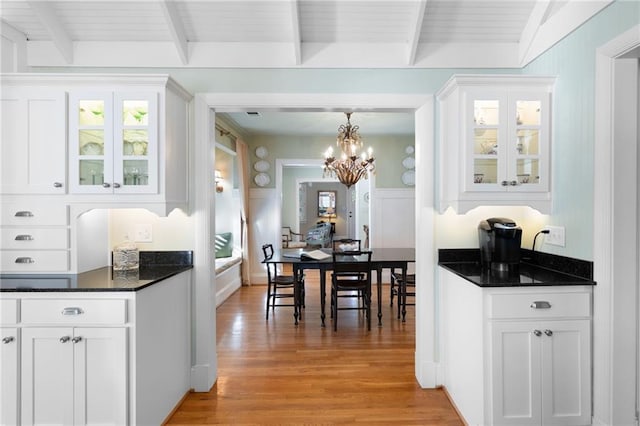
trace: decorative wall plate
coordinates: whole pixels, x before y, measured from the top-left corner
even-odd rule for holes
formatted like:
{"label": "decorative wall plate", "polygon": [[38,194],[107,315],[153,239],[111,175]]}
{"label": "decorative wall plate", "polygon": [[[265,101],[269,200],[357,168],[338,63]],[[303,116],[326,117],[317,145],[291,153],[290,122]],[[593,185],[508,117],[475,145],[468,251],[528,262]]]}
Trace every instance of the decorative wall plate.
{"label": "decorative wall plate", "polygon": [[409,155],[413,154],[415,150],[413,146],[407,146],[405,149],[405,153]]}
{"label": "decorative wall plate", "polygon": [[258,158],[264,159],[268,154],[268,151],[264,146],[260,146],[256,148],[255,153]]}
{"label": "decorative wall plate", "polygon": [[415,171],[411,170],[407,170],[409,171],[405,171],[402,175],[402,181],[405,185],[410,186],[415,186]]}
{"label": "decorative wall plate", "polygon": [[270,168],[270,163],[264,160],[259,160],[261,161],[257,161],[254,165],[254,169],[259,172],[265,172],[269,170]]}
{"label": "decorative wall plate", "polygon": [[415,159],[412,157],[407,157],[402,161],[402,165],[407,169],[414,169],[415,167]]}
{"label": "decorative wall plate", "polygon": [[268,174],[264,173],[260,173],[255,176],[254,181],[258,186],[262,187],[268,185],[270,182],[270,178]]}

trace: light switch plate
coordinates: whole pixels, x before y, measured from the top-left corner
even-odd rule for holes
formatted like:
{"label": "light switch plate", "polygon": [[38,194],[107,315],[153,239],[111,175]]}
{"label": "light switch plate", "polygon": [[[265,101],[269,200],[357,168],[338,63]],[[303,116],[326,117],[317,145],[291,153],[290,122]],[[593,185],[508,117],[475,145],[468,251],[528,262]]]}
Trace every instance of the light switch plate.
{"label": "light switch plate", "polygon": [[143,242],[148,243],[153,241],[152,228],[152,224],[136,224],[134,230],[134,242]]}
{"label": "light switch plate", "polygon": [[544,227],[550,231],[545,237],[545,243],[547,244],[565,247],[565,228],[561,226],[548,226]]}

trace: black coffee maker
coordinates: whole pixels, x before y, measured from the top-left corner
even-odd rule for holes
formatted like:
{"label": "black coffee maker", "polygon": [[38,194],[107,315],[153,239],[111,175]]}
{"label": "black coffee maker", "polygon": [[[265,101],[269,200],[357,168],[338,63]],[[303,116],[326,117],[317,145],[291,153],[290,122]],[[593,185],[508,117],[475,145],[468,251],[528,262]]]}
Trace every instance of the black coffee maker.
{"label": "black coffee maker", "polygon": [[478,229],[479,243],[482,267],[489,269],[506,272],[516,270],[520,261],[520,254],[522,230],[513,220],[505,218],[490,218],[479,222]]}

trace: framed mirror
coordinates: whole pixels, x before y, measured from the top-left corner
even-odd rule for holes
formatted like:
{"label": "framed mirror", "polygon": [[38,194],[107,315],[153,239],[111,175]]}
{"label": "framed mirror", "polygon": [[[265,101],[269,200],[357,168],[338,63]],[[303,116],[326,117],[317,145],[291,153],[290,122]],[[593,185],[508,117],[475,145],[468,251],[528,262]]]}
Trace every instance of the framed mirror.
{"label": "framed mirror", "polygon": [[318,193],[318,217],[325,218],[331,218],[335,217],[336,213],[336,199],[337,191],[329,191],[319,190]]}

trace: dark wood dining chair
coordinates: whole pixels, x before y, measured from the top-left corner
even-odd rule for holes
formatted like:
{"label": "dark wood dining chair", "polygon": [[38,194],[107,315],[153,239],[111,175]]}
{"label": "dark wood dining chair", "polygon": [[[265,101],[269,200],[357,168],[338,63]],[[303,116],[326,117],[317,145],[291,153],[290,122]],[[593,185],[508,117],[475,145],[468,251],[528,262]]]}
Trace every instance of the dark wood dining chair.
{"label": "dark wood dining chair", "polygon": [[[269,310],[273,310],[277,307],[285,307],[304,308],[304,300],[305,296],[304,285],[304,275],[300,275],[297,284],[293,275],[287,275],[279,273],[277,264],[268,262],[273,257],[274,251],[272,244],[264,244],[262,247],[264,258],[263,262],[266,266],[268,282],[266,305],[266,319],[269,320]],[[299,288],[299,301],[295,300],[296,284]]]}
{"label": "dark wood dining chair", "polygon": [[[368,330],[371,330],[371,261],[372,251],[351,251],[333,252],[333,269],[331,283],[331,305],[334,331],[337,331],[338,311],[343,310],[359,310],[364,311]],[[361,296],[362,304],[358,302],[355,306],[351,305],[340,307],[339,302],[341,294],[345,294],[349,297],[356,297]]]}
{"label": "dark wood dining chair", "polygon": [[[397,299],[397,318],[400,319],[402,311],[402,321],[405,321],[406,306],[415,306],[415,274],[406,274],[406,285],[402,285],[404,284],[401,271],[397,273],[393,268],[391,271],[390,298],[390,305],[393,306],[393,300],[395,296]],[[413,298],[413,302],[407,302],[408,297]],[[406,298],[403,292],[403,288],[406,293]]]}

